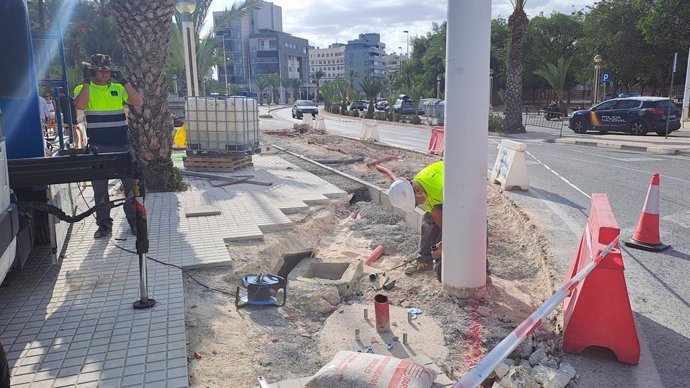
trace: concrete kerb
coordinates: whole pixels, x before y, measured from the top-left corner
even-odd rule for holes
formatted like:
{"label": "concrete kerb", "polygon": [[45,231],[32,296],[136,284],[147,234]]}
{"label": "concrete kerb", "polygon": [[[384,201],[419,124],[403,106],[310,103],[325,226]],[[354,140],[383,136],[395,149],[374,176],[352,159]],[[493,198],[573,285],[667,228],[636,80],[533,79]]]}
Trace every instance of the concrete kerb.
{"label": "concrete kerb", "polygon": [[404,218],[407,226],[417,231],[421,226],[424,213],[421,209],[416,208],[414,213],[407,213],[391,206],[387,191],[377,186],[353,176],[328,166],[324,165],[304,156],[287,150],[276,145],[272,145],[271,147],[301,159],[317,166],[367,187],[372,202],[394,212],[396,214]]}
{"label": "concrete kerb", "polygon": [[628,151],[644,152],[656,155],[681,156],[686,157],[690,157],[690,149],[680,149],[661,146],[635,145],[625,144],[607,141],[603,141],[569,138],[562,138],[560,139],[556,139],[555,143],[589,146],[595,147]]}

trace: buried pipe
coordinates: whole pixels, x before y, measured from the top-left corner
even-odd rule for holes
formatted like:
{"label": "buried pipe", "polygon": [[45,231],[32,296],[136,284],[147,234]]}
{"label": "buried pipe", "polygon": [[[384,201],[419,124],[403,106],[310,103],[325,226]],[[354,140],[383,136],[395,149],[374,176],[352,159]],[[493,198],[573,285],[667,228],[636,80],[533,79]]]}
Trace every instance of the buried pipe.
{"label": "buried pipe", "polygon": [[370,265],[377,260],[383,255],[384,251],[384,247],[383,245],[379,245],[372,251],[369,257],[365,263],[366,265]]}
{"label": "buried pipe", "polygon": [[376,294],[374,298],[375,312],[375,324],[377,332],[390,332],[390,315],[388,298],[384,295],[380,294]]}
{"label": "buried pipe", "polygon": [[334,148],[326,144],[321,144],[317,142],[312,141],[308,141],[308,144],[315,145],[326,149],[330,151],[338,152],[346,155],[350,155],[350,154],[338,148]]}
{"label": "buried pipe", "polygon": [[341,159],[314,159],[314,162],[315,161],[322,164],[349,164],[363,161],[365,157],[353,157],[355,158]]}
{"label": "buried pipe", "polygon": [[369,167],[372,167],[381,163],[398,159],[398,157],[393,155],[389,155],[389,156],[375,160],[366,164],[368,168]]}
{"label": "buried pipe", "polygon": [[380,171],[386,174],[394,181],[398,180],[397,179],[397,177],[392,171],[385,167],[380,165],[375,165],[375,168]]}

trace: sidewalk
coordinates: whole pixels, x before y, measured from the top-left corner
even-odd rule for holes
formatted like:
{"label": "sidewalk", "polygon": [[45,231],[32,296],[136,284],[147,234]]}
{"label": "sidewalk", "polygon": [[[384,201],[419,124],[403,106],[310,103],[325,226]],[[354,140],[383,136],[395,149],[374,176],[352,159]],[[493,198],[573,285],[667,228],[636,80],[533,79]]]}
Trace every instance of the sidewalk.
{"label": "sidewalk", "polygon": [[645,136],[636,136],[625,134],[609,134],[603,135],[592,132],[584,134],[576,134],[564,125],[561,138],[559,130],[531,126],[527,126],[527,133],[499,135],[501,137],[513,139],[517,141],[548,142],[592,146],[602,148],[645,152],[658,155],[673,155],[690,157],[690,127],[686,123],[686,128],[670,133],[667,140],[662,136],[649,134]]}
{"label": "sidewalk", "polygon": [[[135,251],[135,239],[129,234],[123,211],[117,209],[112,212],[114,220],[113,240],[94,240],[95,222],[90,218],[73,225],[69,242],[58,264],[52,264],[47,249],[36,250],[26,266],[0,290],[0,339],[8,354],[13,387],[187,387],[188,379],[183,276],[179,269],[148,261],[148,295],[157,301],[156,307],[145,310],[134,310],[131,303],[139,298],[139,273],[138,257],[115,246]],[[306,210],[311,204],[324,203],[348,195],[341,189],[277,156],[256,154],[253,159],[254,166],[237,171],[238,175],[251,174],[261,181],[271,182],[273,186],[237,185],[213,188],[207,179],[186,179],[190,186],[186,191],[177,193],[148,193],[146,199],[151,257],[186,269],[229,264],[232,260],[226,247],[227,242],[263,238],[263,232],[289,227],[293,224],[284,212]],[[83,195],[92,204],[92,195],[89,189]],[[80,212],[84,210],[84,201],[78,197]]]}

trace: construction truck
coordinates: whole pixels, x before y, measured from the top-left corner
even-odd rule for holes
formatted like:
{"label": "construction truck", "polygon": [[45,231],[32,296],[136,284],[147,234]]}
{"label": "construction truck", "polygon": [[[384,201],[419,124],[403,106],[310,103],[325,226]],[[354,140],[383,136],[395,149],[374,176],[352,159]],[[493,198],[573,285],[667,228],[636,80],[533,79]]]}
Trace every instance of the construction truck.
{"label": "construction truck", "polygon": [[[70,139],[62,133],[62,122],[72,121],[72,117],[62,118],[57,108],[57,137],[53,144],[46,139],[39,112],[39,86],[53,88],[56,96],[63,93],[69,99],[61,32],[52,35],[32,34],[26,0],[1,0],[0,5],[0,49],[4,54],[0,66],[0,286],[12,282],[13,274],[18,272],[40,251],[52,259],[53,264],[58,264],[72,224],[86,218],[96,210],[114,207],[126,200],[137,201],[137,234],[136,248],[139,255],[141,299],[134,302],[134,308],[147,308],[156,304],[147,294],[145,254],[148,250],[148,240],[143,199],[145,191],[139,168],[128,153],[99,153],[94,149],[79,149],[70,147]],[[135,177],[135,197],[115,200],[95,206],[81,214],[76,214],[77,202],[81,197],[79,182],[106,179],[120,179],[126,177]],[[39,80],[37,74],[46,73],[38,69],[37,60],[34,44],[37,40],[54,42],[58,49],[62,71],[61,80]],[[5,350],[0,343],[0,388],[9,387],[9,370]]]}

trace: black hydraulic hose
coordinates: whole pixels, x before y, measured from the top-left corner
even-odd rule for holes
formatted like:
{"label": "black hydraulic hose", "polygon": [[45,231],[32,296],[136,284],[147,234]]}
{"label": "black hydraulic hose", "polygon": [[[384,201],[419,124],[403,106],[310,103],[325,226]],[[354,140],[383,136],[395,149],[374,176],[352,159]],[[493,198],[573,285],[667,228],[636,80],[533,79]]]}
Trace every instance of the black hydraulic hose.
{"label": "black hydraulic hose", "polygon": [[59,208],[49,204],[35,201],[19,202],[17,203],[19,211],[27,212],[33,209],[42,212],[48,213],[58,218],[63,221],[70,223],[75,223],[80,221],[97,211],[103,210],[107,210],[124,205],[128,199],[125,198],[121,198],[112,201],[101,203],[78,215],[74,216],[70,216],[65,213]]}

